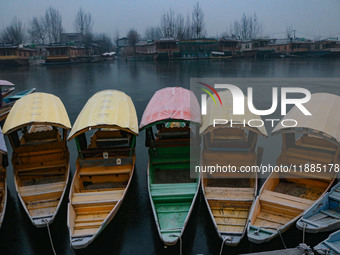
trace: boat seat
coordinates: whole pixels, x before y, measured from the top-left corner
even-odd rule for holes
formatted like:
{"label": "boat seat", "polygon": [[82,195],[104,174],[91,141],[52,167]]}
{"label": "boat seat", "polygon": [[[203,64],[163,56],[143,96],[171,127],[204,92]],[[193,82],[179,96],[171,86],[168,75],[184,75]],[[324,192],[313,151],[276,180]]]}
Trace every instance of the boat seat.
{"label": "boat seat", "polygon": [[93,167],[84,167],[79,169],[78,174],[81,176],[86,176],[101,175],[105,175],[124,174],[128,174],[132,172],[132,165],[122,165],[118,168],[117,166],[109,167],[111,166]]}
{"label": "boat seat", "polygon": [[30,171],[46,169],[55,168],[66,168],[67,164],[66,160],[64,158],[63,160],[59,160],[43,162],[36,162],[28,164],[19,164],[15,165],[14,169],[19,172],[23,172]]}
{"label": "boat seat", "polygon": [[155,202],[162,201],[169,201],[167,202],[182,200],[191,200],[194,196],[198,188],[197,183],[169,183],[165,184],[151,184],[150,187],[151,195],[153,199]]}
{"label": "boat seat", "polygon": [[19,193],[26,203],[28,203],[34,201],[42,201],[56,199],[60,199],[60,197],[65,187],[65,182],[54,182],[56,183],[52,183],[40,184],[36,185],[22,186],[18,188],[19,192]]}
{"label": "boat seat", "polygon": [[335,201],[340,203],[340,194],[337,192],[331,192],[329,196],[329,199],[335,200]]}
{"label": "boat seat", "polygon": [[84,205],[100,203],[116,202],[120,200],[122,197],[125,190],[126,189],[116,189],[118,190],[103,191],[93,192],[89,192],[73,193],[71,201],[72,201],[72,205]]}
{"label": "boat seat", "polygon": [[265,189],[260,197],[261,202],[262,201],[267,202],[271,204],[275,204],[281,206],[283,206],[296,209],[303,211],[304,211],[310,207],[315,201],[307,199],[289,195],[277,192],[270,191]]}
{"label": "boat seat", "polygon": [[255,196],[255,192],[254,188],[234,188],[214,187],[204,187],[206,198],[209,200],[253,200]]}

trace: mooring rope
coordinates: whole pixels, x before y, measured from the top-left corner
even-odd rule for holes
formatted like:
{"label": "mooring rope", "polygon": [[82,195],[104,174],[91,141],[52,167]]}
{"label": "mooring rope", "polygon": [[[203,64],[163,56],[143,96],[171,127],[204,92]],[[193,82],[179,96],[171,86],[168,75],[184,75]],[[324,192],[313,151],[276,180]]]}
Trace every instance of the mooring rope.
{"label": "mooring rope", "polygon": [[264,229],[269,229],[277,231],[280,237],[282,243],[285,249],[287,249],[287,247],[285,243],[281,233],[280,230],[281,229],[277,229],[272,227],[260,227],[255,231],[254,230],[254,235],[258,235],[261,229],[261,228]]}
{"label": "mooring rope", "polygon": [[55,251],[52,238],[49,227],[48,220],[46,219],[44,219],[44,221],[46,224],[47,228],[50,241],[50,242],[52,249],[54,255],[57,255],[56,251]]}
{"label": "mooring rope", "polygon": [[305,223],[303,223],[303,233],[302,242],[305,243],[305,231],[307,224]]}
{"label": "mooring rope", "polygon": [[181,236],[174,234],[170,235],[172,237],[178,237],[180,240],[180,255],[182,255],[182,241]]}
{"label": "mooring rope", "polygon": [[219,255],[222,255],[223,250],[225,241],[228,239],[232,239],[231,238],[230,236],[226,236],[222,241],[221,247],[220,250]]}

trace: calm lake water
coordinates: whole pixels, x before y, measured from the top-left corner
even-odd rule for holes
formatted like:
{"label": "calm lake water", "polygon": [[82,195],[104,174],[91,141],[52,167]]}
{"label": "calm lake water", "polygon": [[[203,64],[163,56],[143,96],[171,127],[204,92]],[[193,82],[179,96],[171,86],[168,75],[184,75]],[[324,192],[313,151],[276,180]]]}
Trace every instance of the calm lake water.
{"label": "calm lake water", "polygon": [[[115,89],[123,91],[130,95],[135,104],[139,121],[148,102],[156,90],[169,86],[181,86],[189,89],[191,77],[206,78],[279,78],[287,83],[292,78],[310,78],[309,88],[311,92],[327,92],[340,95],[340,85],[337,79],[328,78],[340,78],[340,60],[332,59],[277,59],[273,60],[199,61],[165,62],[129,62],[121,61],[86,64],[44,67],[45,66],[0,69],[0,79],[8,80],[16,84],[16,92],[29,88],[35,87],[37,91],[51,93],[61,98],[73,123],[87,100],[96,92],[106,89]],[[87,249],[73,251],[70,247],[68,231],[66,226],[68,193],[66,195],[55,221],[50,227],[54,244],[57,254],[142,254],[179,254],[179,242],[176,246],[165,248],[159,238],[153,218],[147,190],[146,172],[148,159],[147,149],[144,145],[144,132],[137,138],[137,150],[135,174],[129,190],[122,206],[114,219],[91,245]],[[13,181],[12,166],[7,167],[9,192],[7,208],[3,225],[0,231],[0,254],[52,254],[47,229],[37,229],[31,223],[18,200]],[[199,196],[183,237],[183,254],[218,254],[221,242],[216,233],[201,194]],[[283,249],[281,239],[277,238],[269,243],[261,245],[250,244],[245,237],[237,247],[229,247],[225,246],[223,254],[234,254],[277,249]],[[281,148],[281,137],[274,136],[267,139],[261,138],[258,143],[264,147],[263,163],[269,163],[274,164]],[[294,227],[285,233],[283,237],[288,247],[296,247],[302,240],[302,233]],[[329,233],[315,235],[307,234],[306,241],[309,245],[313,246],[328,236]],[[75,171],[75,161],[77,156],[75,144],[72,140],[69,144],[71,168],[72,175]],[[295,79],[291,86],[300,86]],[[266,105],[272,98],[262,101]],[[9,143],[7,144],[11,156],[11,151]],[[264,183],[262,178],[260,184]],[[262,93],[260,89],[257,93]]]}

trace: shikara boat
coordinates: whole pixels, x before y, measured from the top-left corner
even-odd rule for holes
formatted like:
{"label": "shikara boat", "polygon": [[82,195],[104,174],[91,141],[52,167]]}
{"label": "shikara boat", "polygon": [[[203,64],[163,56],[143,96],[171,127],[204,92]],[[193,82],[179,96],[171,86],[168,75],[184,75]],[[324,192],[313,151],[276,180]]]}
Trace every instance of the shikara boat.
{"label": "shikara boat", "polygon": [[131,98],[121,91],[113,90],[104,90],[91,97],[81,111],[74,124],[69,136],[69,140],[75,138],[78,151],[78,157],[76,163],[76,171],[72,183],[69,197],[68,212],[68,225],[70,236],[70,241],[73,248],[77,249],[86,247],[98,236],[114,217],[122,203],[131,181],[134,172],[135,156],[135,141],[138,134],[138,122],[135,108]]}
{"label": "shikara boat", "polygon": [[14,92],[15,86],[13,83],[6,80],[0,80],[0,86],[2,99],[9,95],[13,90]]}
{"label": "shikara boat", "polygon": [[[280,155],[277,160],[277,166],[286,166],[285,171],[271,173],[261,189],[255,204],[250,223],[248,227],[248,239],[255,243],[261,243],[269,241],[292,226],[301,215],[305,211],[311,207],[330,187],[335,179],[336,173],[331,170],[331,164],[338,164],[340,133],[339,121],[336,117],[340,106],[340,97],[325,93],[317,93],[312,95],[311,100],[303,105],[311,112],[312,116],[305,116],[295,105],[282,120],[297,120],[296,126],[289,128],[283,126],[282,121],[273,129],[273,134],[282,133],[282,150]],[[311,170],[313,166],[321,166],[321,172]]]}
{"label": "shikara boat", "polygon": [[251,253],[243,254],[239,254],[242,255],[314,255],[314,253],[311,247],[310,247],[305,244],[301,244],[295,248],[289,248],[285,249],[268,251]]}
{"label": "shikara boat", "polygon": [[236,123],[241,123],[245,119],[247,124],[250,119],[261,119],[261,117],[253,114],[249,111],[242,115],[233,115],[232,96],[229,91],[218,92],[224,106],[214,104],[211,96],[207,101],[207,115],[202,115],[202,124],[200,132],[203,137],[204,146],[202,151],[201,162],[203,168],[206,167],[219,165],[221,167],[228,165],[234,167],[234,171],[209,173],[201,173],[202,180],[201,183],[204,196],[212,220],[219,236],[225,244],[232,246],[237,245],[241,240],[246,232],[251,209],[257,193],[257,173],[239,173],[240,166],[255,166],[261,163],[263,148],[256,149],[258,134],[268,136],[265,127],[253,128],[247,125],[240,125],[220,124],[214,125],[214,119],[232,120]]}
{"label": "shikara boat", "polygon": [[320,201],[316,203],[308,210],[304,213],[302,217],[298,220],[296,224],[297,228],[303,231],[310,233],[314,233],[330,231],[334,231],[340,229],[340,183],[336,184],[330,192],[325,194]]}
{"label": "shikara boat", "polygon": [[[3,97],[1,101],[0,110],[0,121],[5,120],[8,115],[15,102],[16,101],[24,96],[25,96],[32,93],[37,89],[34,88],[25,90],[14,95],[9,97],[7,96],[14,88],[13,87],[9,87],[3,94],[4,95],[8,97],[3,96]],[[6,84],[5,81],[0,81],[2,84]],[[6,87],[10,86],[11,85],[6,85]],[[0,86],[1,88],[1,84],[0,82]],[[8,82],[11,84],[13,83]]]}
{"label": "shikara boat", "polygon": [[57,213],[64,196],[69,176],[69,154],[66,137],[68,131],[71,127],[68,116],[63,104],[59,98],[53,95],[45,93],[36,93],[26,96],[18,100],[14,105],[6,120],[3,129],[4,134],[8,135],[13,151],[12,158],[15,186],[20,200],[24,208],[32,223],[37,227],[43,227],[52,223]]}
{"label": "shikara boat", "polygon": [[34,88],[30,88],[32,89],[28,89],[20,92],[12,96],[7,97],[3,98],[3,102],[7,104],[12,103],[10,102],[14,102],[16,101],[24,96],[28,95],[34,92],[35,92],[36,89]]}
{"label": "shikara boat", "polygon": [[1,128],[0,129],[0,229],[1,227],[5,213],[7,201],[7,191],[6,172],[6,166],[8,165],[7,150],[3,134]]}
{"label": "shikara boat", "polygon": [[194,94],[190,91],[186,89],[178,87],[169,87],[157,91],[153,96],[146,108],[143,115],[140,126],[140,130],[146,130],[146,146],[149,147],[148,182],[148,190],[155,221],[161,240],[167,245],[174,245],[182,235],[190,215],[198,192],[199,182],[199,177],[190,178],[190,166],[191,160],[196,160],[190,158],[190,146],[196,146],[193,148],[199,148],[199,144],[191,144],[190,133],[195,131],[198,135],[198,128],[201,121],[199,104]]}
{"label": "shikara boat", "polygon": [[320,243],[314,247],[314,251],[321,255],[333,255],[340,254],[340,230],[339,230],[335,232],[331,234],[330,234],[328,238]]}

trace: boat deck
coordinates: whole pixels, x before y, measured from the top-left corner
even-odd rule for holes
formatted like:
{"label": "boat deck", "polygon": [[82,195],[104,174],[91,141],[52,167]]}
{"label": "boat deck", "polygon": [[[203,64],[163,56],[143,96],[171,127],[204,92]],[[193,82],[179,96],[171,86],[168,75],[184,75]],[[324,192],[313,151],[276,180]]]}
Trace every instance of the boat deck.
{"label": "boat deck", "polygon": [[83,192],[73,193],[71,201],[72,201],[72,206],[75,212],[74,228],[73,237],[75,236],[90,235],[96,233],[104,221],[108,216],[114,207],[122,197],[125,189],[117,189],[115,190],[109,190],[90,192]]}

